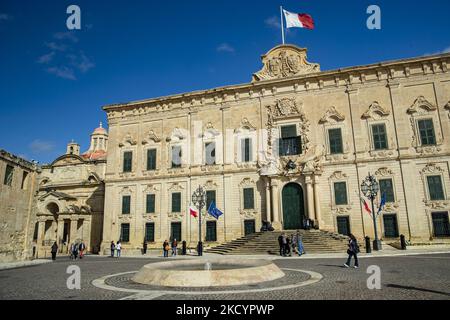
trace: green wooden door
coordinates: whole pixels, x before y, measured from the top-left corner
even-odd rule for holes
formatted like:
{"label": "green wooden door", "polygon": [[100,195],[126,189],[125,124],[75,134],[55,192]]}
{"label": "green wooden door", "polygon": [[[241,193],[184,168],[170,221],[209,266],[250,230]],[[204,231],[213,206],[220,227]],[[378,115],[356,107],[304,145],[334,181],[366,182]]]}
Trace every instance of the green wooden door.
{"label": "green wooden door", "polygon": [[299,185],[294,183],[291,183],[286,185],[283,189],[282,193],[283,211],[283,222],[285,230],[290,230],[303,228],[304,210],[304,204],[303,193],[302,189]]}
{"label": "green wooden door", "polygon": [[255,233],[255,220],[245,220],[244,223],[244,228],[245,236]]}

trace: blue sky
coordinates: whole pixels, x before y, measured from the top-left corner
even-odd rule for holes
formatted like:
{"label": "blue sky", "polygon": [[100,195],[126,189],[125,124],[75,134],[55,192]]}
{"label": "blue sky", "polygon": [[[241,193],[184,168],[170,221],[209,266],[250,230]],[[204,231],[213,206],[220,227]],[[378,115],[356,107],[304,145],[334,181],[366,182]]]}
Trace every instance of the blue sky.
{"label": "blue sky", "polygon": [[[320,63],[322,70],[450,51],[450,20],[448,16],[450,5],[448,0],[409,1],[395,0],[360,0],[340,1],[328,0],[278,1],[246,0],[146,1],[128,0],[65,1],[1,0],[0,8],[0,147],[16,154],[48,163],[65,152],[65,146],[72,139],[80,143],[83,151],[88,148],[89,135],[100,121],[107,122],[101,107],[107,104],[136,100],[226,85],[250,82],[252,73],[261,69],[260,55],[281,42],[279,23],[279,6],[283,5],[288,11],[310,13],[315,20],[316,30],[296,29],[287,33],[287,42],[309,48],[309,61]],[[66,7],[76,3],[81,9],[82,30],[70,31],[66,29]],[[382,30],[368,30],[366,8],[372,4],[380,5],[382,17]]]}

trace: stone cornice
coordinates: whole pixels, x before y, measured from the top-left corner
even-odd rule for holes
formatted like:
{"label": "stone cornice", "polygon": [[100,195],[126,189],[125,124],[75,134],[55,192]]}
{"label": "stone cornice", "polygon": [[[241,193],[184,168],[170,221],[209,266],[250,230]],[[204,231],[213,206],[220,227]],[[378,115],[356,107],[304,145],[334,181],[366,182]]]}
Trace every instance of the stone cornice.
{"label": "stone cornice", "polygon": [[[149,99],[117,104],[107,105],[102,108],[107,112],[131,110],[137,108],[156,108],[157,111],[165,111],[181,109],[188,109],[209,104],[232,103],[247,98],[247,99],[258,98],[262,96],[273,96],[276,92],[276,87],[292,85],[295,91],[300,91],[298,88],[303,86],[306,91],[311,90],[310,83],[318,83],[317,89],[324,89],[323,80],[335,79],[336,83],[334,87],[356,84],[359,78],[359,83],[365,83],[367,74],[376,73],[379,81],[386,81],[387,79],[398,78],[395,74],[395,69],[402,68],[402,73],[401,77],[407,78],[415,75],[409,73],[410,67],[414,65],[419,66],[424,70],[422,74],[432,74],[448,72],[447,65],[450,59],[450,53],[436,55],[388,61],[372,64],[342,68],[309,74],[272,80],[264,80],[257,82],[226,86],[205,90],[201,90]],[[437,71],[437,64],[440,64],[442,72]],[[386,73],[386,79],[381,76]],[[431,68],[427,67],[431,62]],[[327,88],[331,88],[334,86],[328,86]],[[180,106],[175,106],[175,104],[180,104]],[[212,101],[206,101],[207,98]]]}

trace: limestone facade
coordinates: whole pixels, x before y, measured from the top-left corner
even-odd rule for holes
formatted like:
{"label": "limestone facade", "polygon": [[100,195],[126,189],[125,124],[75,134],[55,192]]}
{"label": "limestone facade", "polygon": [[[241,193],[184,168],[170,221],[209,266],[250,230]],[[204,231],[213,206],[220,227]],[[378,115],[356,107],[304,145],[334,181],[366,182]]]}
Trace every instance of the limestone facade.
{"label": "limestone facade", "polygon": [[101,125],[92,133],[90,147],[87,152],[80,154],[80,146],[74,142],[68,144],[66,154],[56,159],[51,164],[42,166],[42,172],[39,177],[39,190],[37,198],[36,212],[38,224],[37,229],[37,244],[39,257],[49,257],[51,246],[56,240],[59,248],[59,253],[67,253],[71,243],[84,241],[88,252],[98,253],[100,249],[103,223],[104,201],[104,179],[106,167],[106,159],[108,140],[108,133]]}
{"label": "limestone facade", "polygon": [[34,198],[37,188],[38,167],[35,164],[13,155],[3,150],[0,150],[0,262],[10,262],[31,259],[33,255],[33,240],[35,220],[34,209],[35,202]]}
{"label": "limestone facade", "polygon": [[[271,221],[277,229],[303,228],[304,218],[310,218],[319,229],[337,232],[351,232],[359,237],[374,235],[372,218],[364,209],[360,199],[359,185],[370,172],[381,182],[389,200],[377,219],[379,234],[385,241],[403,234],[412,242],[446,241],[448,234],[448,215],[450,208],[450,76],[448,69],[450,54],[400,60],[320,72],[320,65],[306,61],[306,49],[284,44],[271,50],[263,58],[263,69],[255,74],[251,83],[134,102],[105,106],[109,123],[109,141],[105,179],[105,202],[102,251],[107,252],[111,241],[122,239],[124,251],[138,253],[147,234],[150,246],[158,248],[181,226],[181,239],[193,248],[198,240],[198,221],[189,214],[192,193],[200,185],[215,193],[216,206],[225,213],[217,220],[206,213],[202,234],[209,237],[208,246],[241,237],[252,229],[258,230],[263,220]],[[182,163],[171,164],[179,154]],[[375,201],[376,208],[381,200],[379,195]],[[208,154],[214,160],[208,163]]]}

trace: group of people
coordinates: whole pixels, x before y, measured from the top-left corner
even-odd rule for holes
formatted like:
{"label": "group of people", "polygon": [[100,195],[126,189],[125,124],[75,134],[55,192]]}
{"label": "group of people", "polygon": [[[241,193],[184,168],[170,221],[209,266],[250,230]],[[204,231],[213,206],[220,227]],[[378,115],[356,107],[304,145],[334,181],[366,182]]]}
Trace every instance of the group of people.
{"label": "group of people", "polygon": [[[69,256],[71,260],[81,259],[84,257],[84,253],[86,249],[86,246],[83,241],[79,241],[81,242],[75,242],[70,245],[69,252]],[[56,241],[55,241],[51,247],[51,251],[52,259],[55,262],[59,246]]]}
{"label": "group of people", "polygon": [[297,233],[293,234],[289,237],[286,233],[281,234],[278,238],[279,246],[279,250],[280,256],[292,256],[292,253],[296,253],[299,257],[300,256],[306,253],[304,249],[302,238],[300,231],[297,231]]}
{"label": "group of people", "polygon": [[177,250],[178,244],[177,239],[173,239],[173,240],[169,246],[169,244],[168,240],[165,240],[163,243],[163,255],[164,257],[168,257],[169,255],[169,251],[171,248],[171,255],[173,256],[177,256]]}
{"label": "group of people", "polygon": [[114,241],[111,241],[110,247],[111,253],[110,257],[116,257],[114,256],[120,257],[121,255],[121,249],[122,245],[120,240],[116,242],[118,243],[116,244],[115,245]]}

